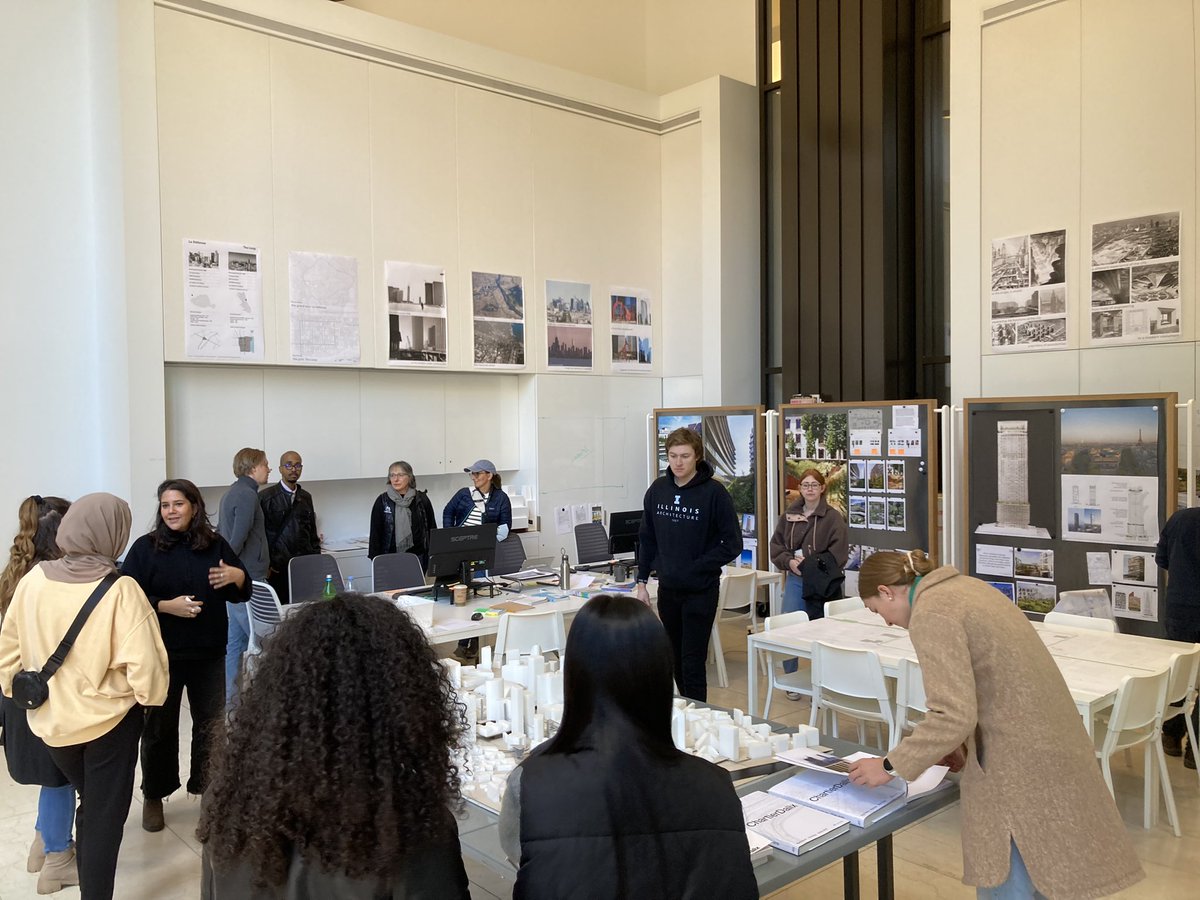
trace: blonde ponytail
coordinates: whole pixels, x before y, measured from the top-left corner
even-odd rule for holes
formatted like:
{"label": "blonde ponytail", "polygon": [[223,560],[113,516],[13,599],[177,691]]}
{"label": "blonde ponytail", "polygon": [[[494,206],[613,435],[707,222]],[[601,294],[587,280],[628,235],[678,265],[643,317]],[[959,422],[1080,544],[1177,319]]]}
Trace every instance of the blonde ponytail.
{"label": "blonde ponytail", "polygon": [[859,576],[859,595],[865,598],[876,596],[881,585],[906,585],[935,570],[935,564],[925,552],[919,549],[910,551],[878,551],[866,559],[861,566]]}

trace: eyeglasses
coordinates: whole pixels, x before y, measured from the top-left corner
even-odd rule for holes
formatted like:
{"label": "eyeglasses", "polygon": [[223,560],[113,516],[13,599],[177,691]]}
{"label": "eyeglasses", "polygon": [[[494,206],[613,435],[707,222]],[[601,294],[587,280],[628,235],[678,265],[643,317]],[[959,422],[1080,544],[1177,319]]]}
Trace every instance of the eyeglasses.
{"label": "eyeglasses", "polygon": [[823,486],[819,483],[815,482],[804,482],[799,485],[803,489],[817,489]]}
{"label": "eyeglasses", "polygon": [[290,462],[281,464],[281,468],[288,470],[298,470],[303,468],[303,462],[291,463]]}

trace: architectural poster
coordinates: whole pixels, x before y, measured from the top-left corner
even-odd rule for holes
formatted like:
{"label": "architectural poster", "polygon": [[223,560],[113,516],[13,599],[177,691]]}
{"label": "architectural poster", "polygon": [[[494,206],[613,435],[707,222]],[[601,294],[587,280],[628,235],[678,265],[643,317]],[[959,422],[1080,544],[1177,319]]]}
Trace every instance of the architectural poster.
{"label": "architectural poster", "polygon": [[614,289],[610,295],[611,325],[611,352],[612,372],[648,372],[652,366],[652,330],[651,301],[645,292]]}
{"label": "architectural poster", "polygon": [[545,284],[547,335],[547,363],[549,368],[556,369],[590,371],[593,367],[593,320],[590,284],[565,281],[547,280]]}
{"label": "architectural poster", "polygon": [[383,264],[387,295],[388,345],[388,364],[394,366],[433,367],[444,368],[447,364],[447,314],[445,272],[441,267],[404,262],[388,261]]}
{"label": "architectural poster", "polygon": [[1094,225],[1092,230],[1090,328],[1091,344],[1096,345],[1125,344],[1159,340],[1178,340],[1181,333],[1180,268],[1180,213],[1174,212],[1113,221]]}
{"label": "architectural poster", "polygon": [[356,258],[329,254],[291,251],[289,255],[289,288],[291,361],[332,365],[357,365],[360,360],[359,316],[357,291],[358,267]]}
{"label": "architectural poster", "polygon": [[990,295],[991,347],[996,353],[1064,348],[1067,339],[1066,230],[1055,230],[992,240],[991,252],[991,291]]}
{"label": "architectural poster", "polygon": [[187,357],[196,359],[260,361],[264,359],[262,282],[257,248],[244,244],[184,239],[183,244],[184,259],[185,343]]}
{"label": "architectural poster", "polygon": [[525,366],[525,320],[522,277],[472,271],[473,363],[478,367],[497,368],[520,368]]}

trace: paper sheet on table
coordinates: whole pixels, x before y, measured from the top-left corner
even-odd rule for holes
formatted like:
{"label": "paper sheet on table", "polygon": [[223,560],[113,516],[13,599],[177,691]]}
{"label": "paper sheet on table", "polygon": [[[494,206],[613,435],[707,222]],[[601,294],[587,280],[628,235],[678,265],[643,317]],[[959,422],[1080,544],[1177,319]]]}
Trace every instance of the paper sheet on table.
{"label": "paper sheet on table", "polygon": [[596,580],[596,576],[582,573],[574,573],[571,577],[570,586],[572,590],[579,590],[587,588]]}
{"label": "paper sheet on table", "polygon": [[[910,800],[931,792],[939,787],[945,779],[949,771],[948,766],[936,765],[928,768],[916,779],[907,783],[907,796]],[[877,758],[875,754],[860,752],[843,757],[846,762],[851,762],[867,758]]]}

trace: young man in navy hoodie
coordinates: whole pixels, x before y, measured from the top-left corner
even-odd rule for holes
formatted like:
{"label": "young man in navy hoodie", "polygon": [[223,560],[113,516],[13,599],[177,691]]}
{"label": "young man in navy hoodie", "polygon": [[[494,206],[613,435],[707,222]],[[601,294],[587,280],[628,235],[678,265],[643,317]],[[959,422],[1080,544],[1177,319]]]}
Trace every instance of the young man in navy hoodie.
{"label": "young man in navy hoodie", "polygon": [[653,568],[658,577],[658,612],[671,642],[676,682],[682,696],[701,701],[707,700],[706,665],[709,638],[717,610],[721,568],[741,554],[741,533],[729,493],[713,476],[712,466],[703,459],[703,447],[699,434],[681,427],[666,437],[666,448],[669,471],[652,483],[645,496],[638,546],[637,597],[649,604],[646,583]]}

